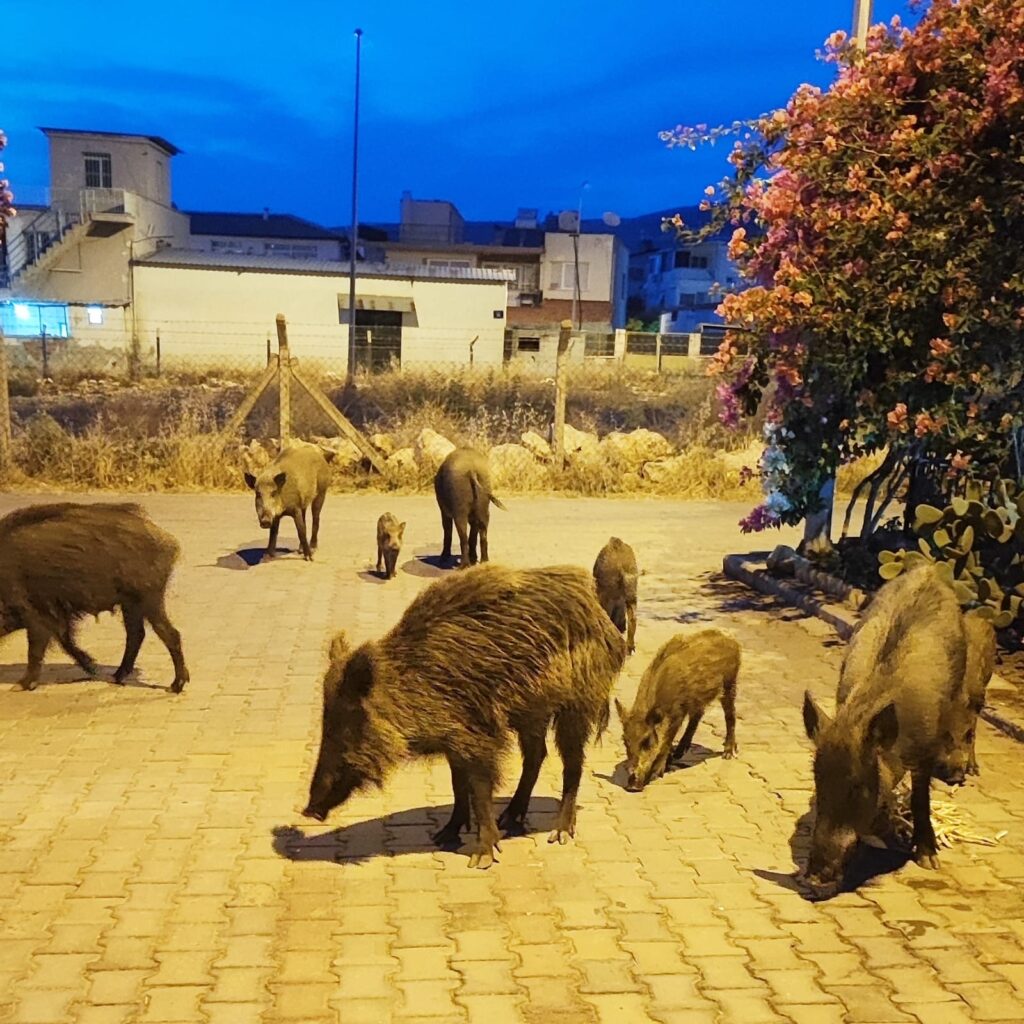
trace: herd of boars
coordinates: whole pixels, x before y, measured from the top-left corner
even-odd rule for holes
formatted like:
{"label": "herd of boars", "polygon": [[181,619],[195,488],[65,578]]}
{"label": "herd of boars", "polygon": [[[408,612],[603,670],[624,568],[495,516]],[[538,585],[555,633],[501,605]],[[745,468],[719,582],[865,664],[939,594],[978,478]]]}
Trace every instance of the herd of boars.
{"label": "herd of boars", "polygon": [[[304,814],[320,821],[361,788],[383,784],[388,771],[411,757],[443,755],[450,765],[453,794],[452,818],[433,837],[442,846],[456,846],[475,819],[471,866],[489,867],[503,834],[521,832],[552,728],[563,766],[562,796],[550,842],[565,843],[575,833],[576,801],[587,744],[608,726],[614,682],[635,645],[638,569],[632,547],[614,536],[598,554],[591,572],[570,565],[516,570],[488,564],[489,506],[505,507],[494,494],[485,455],[464,447],[453,451],[436,471],[435,492],[442,521],[443,559],[450,560],[453,526],[461,547],[460,571],[436,580],[416,596],[392,631],[352,650],[342,632],[332,639],[323,687],[322,738]],[[995,631],[982,617],[961,611],[950,587],[928,566],[889,581],[878,591],[853,634],[842,663],[833,718],[806,693],[802,712],[807,735],[814,744],[815,824],[803,879],[814,895],[827,895],[839,889],[858,839],[893,839],[895,786],[910,774],[914,858],[925,867],[937,867],[937,845],[930,815],[930,779],[959,784],[978,770],[973,736],[995,659]],[[94,660],[75,643],[77,619],[121,608],[126,636],[124,656],[113,677],[120,684],[132,672],[148,621],[169,651],[175,669],[171,690],[180,694],[189,680],[179,634],[167,616],[164,597],[180,546],[134,503],[59,503],[25,507],[0,519],[0,636],[24,628],[29,642],[23,689],[35,689],[46,650],[53,639],[89,674],[97,672]],[[644,671],[632,709],[614,699],[623,728],[627,790],[640,791],[683,757],[710,702],[721,701],[726,725],[723,758],[736,755],[735,700],[741,653],[736,640],[718,629],[705,629],[669,638]],[[271,532],[265,557],[273,557],[281,518],[293,518],[304,559],[313,558],[329,478],[328,455],[300,441],[288,446],[257,474],[245,473],[260,524]],[[386,513],[377,523],[377,571],[393,578],[406,524]],[[495,819],[493,800],[502,760],[514,736],[522,753],[522,776],[506,809]],[[306,512],[312,508],[312,534],[307,539]]]}

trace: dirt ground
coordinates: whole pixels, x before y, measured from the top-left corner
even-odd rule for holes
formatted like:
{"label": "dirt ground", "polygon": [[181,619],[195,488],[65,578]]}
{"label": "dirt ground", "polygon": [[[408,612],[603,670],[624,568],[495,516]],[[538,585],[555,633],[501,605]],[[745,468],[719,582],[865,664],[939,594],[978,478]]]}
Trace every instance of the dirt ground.
{"label": "dirt ground", "polygon": [[[281,526],[286,555],[267,565],[256,561],[264,543],[249,496],[143,496],[152,517],[180,538],[184,552],[170,598],[171,616],[182,632],[192,680],[183,696],[170,695],[171,660],[151,632],[142,648],[139,680],[124,688],[87,680],[55,650],[34,694],[14,687],[25,665],[24,633],[0,640],[0,1020],[3,1024],[382,1021],[591,1022],[870,1024],[1024,1020],[1024,782],[1019,745],[983,724],[977,746],[983,774],[954,796],[981,834],[1008,833],[996,847],[961,844],[944,853],[938,873],[875,858],[859,888],[822,904],[805,901],[791,877],[806,848],[811,756],[799,713],[805,687],[830,706],[842,649],[824,626],[742,590],[719,575],[724,554],[796,540],[792,532],[749,538],[735,526],[747,507],[699,501],[510,498],[492,517],[491,558],[519,566],[571,562],[587,566],[612,533],[634,545],[641,567],[638,646],[615,691],[627,703],[652,653],[675,632],[713,623],[733,632],[745,650],[738,695],[738,758],[724,761],[721,711],[710,708],[686,764],[640,794],[626,793],[618,722],[587,757],[576,842],[563,847],[546,843],[560,787],[560,764],[552,750],[534,794],[529,835],[504,840],[500,862],[487,872],[469,870],[466,851],[438,852],[428,839],[451,810],[450,782],[445,764],[418,762],[400,768],[382,791],[359,795],[316,828],[300,817],[319,740],[320,680],[328,638],[341,627],[357,642],[383,633],[438,571],[426,558],[440,550],[440,523],[432,497],[328,496],[316,562],[301,562],[290,525]],[[386,510],[409,522],[397,578],[385,583],[372,575],[376,518]],[[120,659],[124,631],[116,618],[84,623],[80,641],[110,671]],[[501,797],[510,794],[519,766],[512,758]],[[30,500],[6,494],[0,513]]]}

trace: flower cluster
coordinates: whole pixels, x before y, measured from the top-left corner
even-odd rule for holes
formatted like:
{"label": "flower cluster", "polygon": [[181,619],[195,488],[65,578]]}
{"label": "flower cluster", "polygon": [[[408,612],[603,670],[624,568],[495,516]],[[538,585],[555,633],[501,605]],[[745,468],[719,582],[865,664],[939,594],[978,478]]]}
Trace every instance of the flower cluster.
{"label": "flower cluster", "polygon": [[823,58],[837,67],[836,79],[827,90],[803,85],[780,111],[720,128],[678,126],[662,136],[669,145],[691,147],[731,136],[733,174],[711,191],[709,233],[732,227],[729,251],[750,287],[724,297],[718,312],[743,335],[731,331],[709,371],[721,375],[718,391],[723,422],[734,424],[766,402],[769,418],[794,434],[776,442],[789,464],[788,478],[765,488],[790,504],[766,500],[746,522],[752,530],[811,511],[820,485],[845,459],[892,444],[921,446],[959,473],[1000,466],[1013,456],[1012,439],[1024,410],[1024,248],[1010,243],[1006,225],[1024,222],[1024,6],[1017,0],[988,0],[983,4],[932,0],[915,28],[895,20],[872,28],[863,47],[839,31],[826,40]]}
{"label": "flower cluster", "polygon": [[[0,238],[2,236],[3,226],[8,219],[16,214],[13,204],[14,197],[9,187],[9,182],[0,176]],[[4,133],[0,130],[0,151],[6,146],[7,140]],[[4,172],[4,164],[0,161],[0,175]]]}

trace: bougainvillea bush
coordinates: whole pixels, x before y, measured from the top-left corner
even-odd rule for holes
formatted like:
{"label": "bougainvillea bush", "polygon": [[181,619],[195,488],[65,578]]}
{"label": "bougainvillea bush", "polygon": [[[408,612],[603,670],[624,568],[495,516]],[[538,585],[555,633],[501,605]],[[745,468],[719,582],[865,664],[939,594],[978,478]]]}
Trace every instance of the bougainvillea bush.
{"label": "bougainvillea bush", "polygon": [[887,473],[904,471],[909,457],[940,468],[943,480],[1021,475],[1014,444],[1024,420],[1024,8],[1019,0],[932,0],[912,29],[895,20],[872,28],[863,47],[838,32],[828,40],[822,56],[838,68],[828,90],[802,85],[783,109],[728,129],[678,128],[662,136],[672,145],[694,145],[734,132],[737,136],[730,158],[735,174],[708,191],[717,224],[734,223],[730,252],[750,287],[725,297],[719,311],[744,332],[729,331],[711,370],[722,375],[723,419],[733,422],[767,403],[769,446],[760,466],[769,498],[744,523],[750,530],[799,521],[819,506],[818,489],[841,463],[887,447]]}

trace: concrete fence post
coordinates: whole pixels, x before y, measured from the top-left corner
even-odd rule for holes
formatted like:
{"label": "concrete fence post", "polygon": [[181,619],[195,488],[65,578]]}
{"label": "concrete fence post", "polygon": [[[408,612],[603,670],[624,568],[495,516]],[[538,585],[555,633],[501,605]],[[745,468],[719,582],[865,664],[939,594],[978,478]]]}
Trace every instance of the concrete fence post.
{"label": "concrete fence post", "polygon": [[619,328],[614,330],[614,357],[616,361],[623,362],[626,354],[626,329]]}
{"label": "concrete fence post", "polygon": [[291,427],[291,401],[290,397],[291,379],[290,353],[287,333],[286,320],[284,314],[277,314],[276,323],[278,339],[278,360],[280,445],[282,449],[290,437]]}
{"label": "concrete fence post", "polygon": [[564,468],[564,434],[566,397],[566,376],[568,355],[572,342],[571,338],[572,320],[563,320],[560,324],[556,357],[554,418],[552,444],[555,464],[559,469]]}

